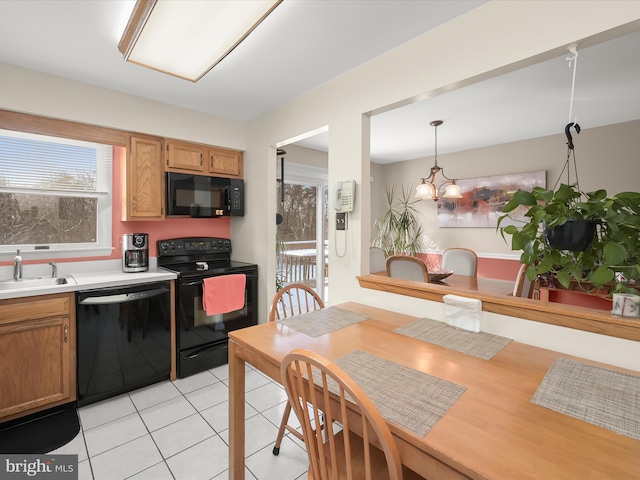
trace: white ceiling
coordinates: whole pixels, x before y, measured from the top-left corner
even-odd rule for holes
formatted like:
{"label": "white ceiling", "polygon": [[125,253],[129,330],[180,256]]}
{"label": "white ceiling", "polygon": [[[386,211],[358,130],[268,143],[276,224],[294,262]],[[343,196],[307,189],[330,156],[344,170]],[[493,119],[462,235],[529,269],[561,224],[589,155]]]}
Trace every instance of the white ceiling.
{"label": "white ceiling", "polygon": [[[640,119],[640,33],[634,33],[577,51],[577,64],[572,106],[573,64],[566,60],[574,55],[569,51],[559,57],[372,117],[371,122],[371,159],[377,163],[389,163],[434,155],[434,129],[429,122],[433,120],[444,120],[438,130],[438,153],[442,154],[563,133],[567,124],[576,121],[582,129],[586,129]],[[322,150],[326,147],[328,135],[324,134],[304,141],[305,146]],[[573,142],[579,147],[579,137],[572,128]]]}
{"label": "white ceiling", "polygon": [[[135,2],[131,0],[0,0],[0,61],[43,72],[241,121],[251,120],[345,72],[410,40],[482,4],[484,0],[455,1],[449,0],[286,0],[233,52],[196,84],[125,62],[116,46]],[[568,120],[572,70],[562,57],[373,117],[371,154],[373,161],[384,163],[433,155],[433,128],[428,125],[431,120],[441,119],[446,122],[438,129],[438,152],[444,153],[517,140],[562,133]],[[583,129],[640,118],[640,33],[625,37],[579,51],[573,112]],[[317,149],[326,149],[327,135],[319,135],[303,143]]]}

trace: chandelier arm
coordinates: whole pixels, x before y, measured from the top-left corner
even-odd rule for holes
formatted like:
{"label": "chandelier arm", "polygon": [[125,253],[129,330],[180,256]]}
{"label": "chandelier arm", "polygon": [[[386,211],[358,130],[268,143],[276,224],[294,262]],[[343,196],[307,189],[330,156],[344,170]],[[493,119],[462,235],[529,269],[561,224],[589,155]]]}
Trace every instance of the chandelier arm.
{"label": "chandelier arm", "polygon": [[458,180],[456,179],[452,179],[446,176],[444,173],[443,169],[441,169],[440,172],[442,176],[443,177],[447,180],[452,183],[454,183]]}

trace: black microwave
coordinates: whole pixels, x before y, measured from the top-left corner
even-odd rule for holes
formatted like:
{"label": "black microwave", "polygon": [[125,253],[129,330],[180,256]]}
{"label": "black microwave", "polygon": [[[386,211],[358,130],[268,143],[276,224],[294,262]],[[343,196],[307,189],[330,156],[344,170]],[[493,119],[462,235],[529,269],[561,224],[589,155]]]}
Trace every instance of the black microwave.
{"label": "black microwave", "polygon": [[244,180],[236,179],[169,172],[166,175],[166,200],[167,216],[188,216],[205,218],[229,216],[244,216]]}

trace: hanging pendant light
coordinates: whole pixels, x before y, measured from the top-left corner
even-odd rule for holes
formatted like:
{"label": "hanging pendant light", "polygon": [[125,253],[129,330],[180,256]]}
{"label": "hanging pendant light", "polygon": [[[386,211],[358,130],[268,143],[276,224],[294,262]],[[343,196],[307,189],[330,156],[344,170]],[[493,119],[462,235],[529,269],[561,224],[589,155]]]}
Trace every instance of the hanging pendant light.
{"label": "hanging pendant light", "polygon": [[[422,178],[422,183],[417,186],[415,198],[425,199],[431,199],[437,202],[440,197],[440,190],[445,186],[444,198],[462,198],[460,186],[456,184],[456,180],[448,178],[444,173],[443,169],[438,166],[437,157],[437,130],[438,126],[442,125],[443,121],[439,120],[435,120],[429,123],[435,128],[435,165],[431,167],[429,177]],[[435,177],[439,172],[445,180],[437,186],[435,182]]]}

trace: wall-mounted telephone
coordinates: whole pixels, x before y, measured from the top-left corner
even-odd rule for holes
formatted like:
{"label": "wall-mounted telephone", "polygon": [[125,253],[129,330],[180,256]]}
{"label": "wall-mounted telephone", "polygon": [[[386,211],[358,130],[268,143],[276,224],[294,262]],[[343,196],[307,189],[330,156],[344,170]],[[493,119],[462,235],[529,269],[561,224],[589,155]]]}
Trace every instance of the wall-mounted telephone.
{"label": "wall-mounted telephone", "polygon": [[350,181],[337,182],[335,186],[334,203],[334,209],[338,212],[350,212],[354,210],[355,188],[355,180],[348,180]]}

